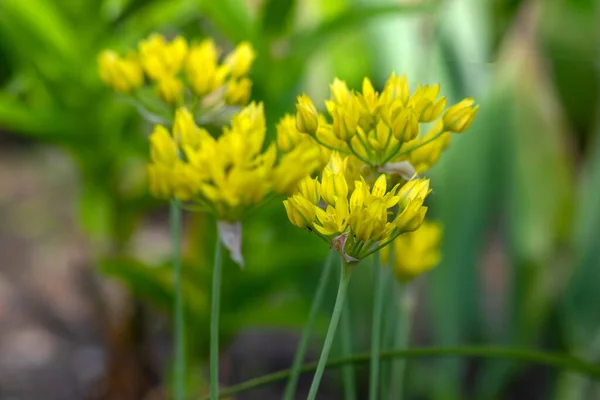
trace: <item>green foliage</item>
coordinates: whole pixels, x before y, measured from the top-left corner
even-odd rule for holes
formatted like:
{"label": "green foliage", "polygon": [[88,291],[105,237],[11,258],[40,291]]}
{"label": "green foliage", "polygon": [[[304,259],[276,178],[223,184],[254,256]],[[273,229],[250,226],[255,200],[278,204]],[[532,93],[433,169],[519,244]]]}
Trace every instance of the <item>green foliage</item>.
{"label": "green foliage", "polygon": [[[132,256],[130,242],[150,213],[167,207],[146,195],[145,168],[148,126],[138,114],[156,120],[169,118],[170,111],[141,94],[142,110],[102,86],[97,75],[96,55],[107,46],[123,52],[153,31],[175,34],[183,32],[190,38],[213,36],[224,49],[244,40],[251,41],[259,54],[252,72],[254,99],[264,101],[270,127],[286,112],[293,112],[294,97],[306,89],[327,97],[327,84],[340,74],[355,88],[367,74],[377,83],[392,71],[418,74],[418,79],[442,82],[442,92],[454,100],[473,95],[482,105],[472,130],[457,139],[432,174],[431,213],[445,225],[444,261],[426,280],[427,307],[422,307],[432,342],[443,346],[476,342],[555,347],[587,356],[594,362],[599,358],[600,251],[595,242],[600,234],[600,81],[598,41],[591,40],[597,30],[598,3],[591,0],[579,1],[400,2],[330,1],[321,7],[316,1],[268,0],[260,2],[237,0],[106,0],[102,1],[0,0],[0,128],[38,143],[63,148],[75,159],[80,178],[78,216],[82,229],[97,246],[98,269],[122,282],[136,296],[168,314],[174,297],[169,259],[145,263]],[[248,268],[241,270],[226,259],[223,272],[221,333],[223,346],[239,331],[251,325],[299,327],[304,323],[326,251],[316,238],[291,227],[278,200],[244,222],[244,248]],[[209,296],[211,253],[215,238],[214,221],[187,215],[191,221],[183,268],[185,303],[193,363],[200,364],[208,354]],[[409,363],[410,390],[429,398],[464,398],[464,361],[448,360],[429,364]],[[523,367],[512,363],[485,362],[476,369],[476,393],[483,398],[510,397],[509,387]],[[355,327],[356,348],[365,348],[369,330],[360,327],[369,321],[372,281],[367,272],[358,271],[349,293]],[[582,384],[558,379],[560,393],[583,393]],[[327,311],[333,303],[335,293],[327,293]],[[321,333],[327,325],[325,319],[317,324]]]}

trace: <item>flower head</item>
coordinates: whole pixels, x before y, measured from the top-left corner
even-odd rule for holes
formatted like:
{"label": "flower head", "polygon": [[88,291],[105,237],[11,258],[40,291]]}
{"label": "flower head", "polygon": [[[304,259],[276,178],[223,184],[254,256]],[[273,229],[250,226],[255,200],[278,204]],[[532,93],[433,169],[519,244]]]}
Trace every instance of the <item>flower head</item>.
{"label": "flower head", "polygon": [[296,193],[289,198],[285,204],[289,219],[294,225],[312,230],[338,250],[347,262],[356,262],[389,243],[402,234],[417,229],[422,222],[427,209],[422,205],[429,192],[429,181],[425,179],[417,179],[407,182],[403,186],[397,185],[389,188],[387,175],[381,175],[370,185],[362,176],[354,182],[350,191],[346,173],[350,159],[333,152],[330,162],[323,171],[321,179],[304,178],[298,186]]}
{"label": "flower head", "polygon": [[392,244],[389,248],[382,249],[381,254],[382,262],[387,263],[389,259],[389,253],[393,249],[393,256],[392,265],[395,273],[399,280],[405,282],[413,279],[423,273],[430,270],[439,264],[441,257],[441,252],[442,226],[437,223],[425,222],[416,231],[399,236]]}
{"label": "flower head", "polygon": [[[298,130],[303,133],[307,133],[322,146],[346,154],[351,154],[370,167],[378,169],[394,170],[385,166],[390,163],[410,159],[409,153],[450,132],[461,132],[467,129],[475,115],[478,107],[473,107],[473,99],[466,99],[444,112],[446,105],[445,97],[439,97],[440,85],[419,85],[411,95],[406,77],[391,74],[381,93],[377,92],[369,79],[364,79],[361,91],[351,91],[344,82],[336,78],[331,86],[331,99],[324,102],[331,122],[324,118],[320,118],[312,101],[305,95],[298,98],[297,109]],[[431,145],[427,152],[430,156],[418,169],[429,168],[436,161],[444,147],[436,143],[437,147]],[[421,124],[433,123],[435,127],[441,127],[436,138],[420,136]],[[420,159],[424,158],[422,153],[413,157]]]}
{"label": "flower head", "polygon": [[187,56],[188,48],[187,42],[184,38],[179,36],[170,42],[167,42],[163,35],[153,34],[147,39],[140,42],[139,47],[140,60],[144,70],[150,79],[157,81],[166,76],[174,76],[179,73]]}

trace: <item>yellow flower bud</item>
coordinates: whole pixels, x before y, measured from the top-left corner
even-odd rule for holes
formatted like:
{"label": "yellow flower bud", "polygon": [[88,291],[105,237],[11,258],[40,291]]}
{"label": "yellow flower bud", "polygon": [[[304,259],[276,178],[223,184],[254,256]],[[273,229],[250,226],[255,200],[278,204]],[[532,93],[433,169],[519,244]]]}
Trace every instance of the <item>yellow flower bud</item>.
{"label": "yellow flower bud", "polygon": [[315,220],[316,216],[316,206],[308,200],[300,195],[295,195],[284,201],[283,202],[288,218],[292,224],[301,228],[310,227]]}
{"label": "yellow flower bud", "polygon": [[122,93],[128,93],[138,88],[143,82],[143,72],[136,55],[132,53],[126,59],[119,57],[114,51],[106,50],[101,53],[98,57],[98,63],[101,80],[116,91]]}
{"label": "yellow flower bud", "polygon": [[181,103],[183,100],[183,84],[181,80],[173,76],[166,75],[161,78],[158,82],[157,89],[157,93],[160,99],[167,103],[171,105]]}
{"label": "yellow flower bud", "polygon": [[396,101],[403,107],[407,104],[409,96],[409,88],[408,81],[405,75],[401,76],[397,76],[393,73],[392,73],[385,84],[384,89],[380,97],[380,104],[389,104]]}
{"label": "yellow flower bud", "polygon": [[419,228],[421,225],[425,217],[427,211],[427,207],[423,206],[423,199],[419,198],[413,199],[415,200],[410,200],[402,212],[402,213],[398,215],[395,221],[396,228],[402,233],[411,232]]}
{"label": "yellow flower bud", "polygon": [[318,127],[318,114],[316,108],[311,100],[306,94],[302,94],[304,95],[298,97],[296,106],[297,112],[296,123],[298,131],[314,136],[316,134]]}
{"label": "yellow flower bud", "polygon": [[346,143],[352,139],[356,135],[359,124],[360,112],[358,103],[355,98],[352,98],[343,105],[339,105],[329,101],[326,102],[327,107],[332,119],[332,131],[336,138]]}
{"label": "yellow flower bud", "polygon": [[163,199],[167,199],[171,197],[172,193],[171,178],[171,168],[166,166],[163,164],[148,164],[148,170],[149,190],[152,196]]}
{"label": "yellow flower bud", "polygon": [[213,40],[207,39],[199,43],[191,46],[185,67],[185,70],[192,89],[197,96],[204,96],[211,93],[223,84],[229,71],[228,66],[217,66],[217,50]]}
{"label": "yellow flower bud", "polygon": [[255,57],[255,53],[250,43],[248,42],[243,42],[238,44],[232,53],[229,54],[225,59],[224,64],[228,66],[233,77],[238,78],[243,76],[247,74],[250,68]]}
{"label": "yellow flower bud", "polygon": [[331,95],[331,100],[335,103],[341,105],[345,104],[350,97],[350,92],[345,82],[336,78],[335,78],[333,83],[330,85]]}
{"label": "yellow flower bud", "polygon": [[309,200],[312,204],[317,205],[320,200],[320,196],[319,192],[320,188],[320,184],[317,177],[313,179],[309,175],[299,182],[298,187],[298,193],[305,198]]}
{"label": "yellow flower bud", "polygon": [[188,164],[178,161],[175,165],[171,173],[171,182],[173,193],[173,197],[180,200],[185,201],[191,200],[194,196],[199,191],[199,187],[202,181],[200,173]]}
{"label": "yellow flower bud", "polygon": [[224,101],[229,105],[244,105],[248,103],[250,96],[252,84],[251,80],[247,78],[242,78],[238,80],[231,79],[227,84],[227,89],[224,96]]}
{"label": "yellow flower bud", "polygon": [[175,76],[181,69],[187,55],[187,41],[182,37],[178,37],[168,44],[164,37],[158,34],[153,34],[147,39],[140,42],[139,47],[140,58],[143,67],[147,75],[153,80],[159,80],[167,76]]}
{"label": "yellow flower bud", "polygon": [[175,140],[182,148],[188,147],[192,150],[195,150],[199,148],[201,143],[201,137],[198,131],[198,129],[193,116],[188,109],[184,107],[181,107],[176,110],[172,129]]}
{"label": "yellow flower bud", "polygon": [[426,123],[431,122],[437,119],[441,114],[446,104],[446,100],[445,97],[441,97],[441,98],[434,102],[426,101],[420,116],[419,121]]}
{"label": "yellow flower bud", "polygon": [[150,137],[151,151],[151,158],[153,162],[159,164],[172,165],[178,160],[178,153],[176,144],[167,129],[161,125],[156,125]]}
{"label": "yellow flower bud", "polygon": [[399,112],[395,119],[392,122],[392,132],[395,138],[402,142],[406,142],[415,139],[419,132],[419,122],[417,114],[412,107],[403,107]]}
{"label": "yellow flower bud", "polygon": [[478,105],[474,107],[474,99],[470,98],[466,98],[460,102],[448,108],[443,117],[444,127],[445,130],[457,133],[462,133],[470,126],[479,108]]}

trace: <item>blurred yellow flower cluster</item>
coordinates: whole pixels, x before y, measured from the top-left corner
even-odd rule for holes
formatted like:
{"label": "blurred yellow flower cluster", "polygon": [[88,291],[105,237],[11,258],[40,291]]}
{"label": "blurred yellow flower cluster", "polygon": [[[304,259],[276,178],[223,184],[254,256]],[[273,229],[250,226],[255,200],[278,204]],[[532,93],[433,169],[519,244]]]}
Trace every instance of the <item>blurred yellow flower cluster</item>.
{"label": "blurred yellow flower cluster", "polygon": [[300,146],[282,155],[278,153],[276,144],[265,145],[266,130],[263,104],[251,103],[234,116],[230,126],[223,127],[222,134],[215,138],[206,130],[197,126],[191,113],[184,107],[177,110],[172,130],[158,124],[150,136],[151,148],[151,162],[149,166],[150,189],[153,195],[162,198],[174,198],[195,204],[215,214],[220,221],[240,221],[246,212],[260,204],[270,194],[290,194],[300,181],[318,168],[320,155],[319,148]]}
{"label": "blurred yellow flower cluster", "polygon": [[381,259],[384,264],[389,262],[390,252],[390,247],[393,252],[392,266],[396,275],[400,281],[406,282],[411,280],[422,273],[426,272],[438,265],[441,259],[441,252],[442,228],[440,224],[425,221],[418,230],[399,236],[392,244],[392,245],[381,250]]}
{"label": "blurred yellow flower cluster", "polygon": [[[412,94],[406,77],[392,74],[385,84],[382,93],[376,92],[368,78],[364,79],[361,92],[350,91],[345,82],[335,79],[331,87],[331,98],[325,102],[331,122],[319,114],[311,99],[305,95],[299,96],[297,106],[297,131],[307,134],[324,147],[357,157],[369,166],[387,173],[397,173],[409,178],[415,172],[422,173],[435,164],[443,150],[448,146],[451,132],[458,133],[464,132],[470,125],[479,109],[469,97],[445,110],[446,102],[445,96],[439,97],[440,85],[419,85]],[[425,124],[431,125],[428,129]]]}
{"label": "blurred yellow flower cluster", "polygon": [[188,43],[185,38],[179,36],[169,42],[161,34],[154,34],[139,43],[138,50],[129,52],[125,58],[110,50],[105,50],[98,57],[100,76],[104,83],[121,93],[131,93],[143,86],[145,79],[154,85],[158,97],[167,104],[180,106],[189,102],[195,102],[199,99],[210,97],[213,104],[244,105],[249,101],[252,83],[247,75],[255,57],[254,51],[248,42],[241,43],[219,63],[219,53],[212,39],[206,39],[198,43]]}

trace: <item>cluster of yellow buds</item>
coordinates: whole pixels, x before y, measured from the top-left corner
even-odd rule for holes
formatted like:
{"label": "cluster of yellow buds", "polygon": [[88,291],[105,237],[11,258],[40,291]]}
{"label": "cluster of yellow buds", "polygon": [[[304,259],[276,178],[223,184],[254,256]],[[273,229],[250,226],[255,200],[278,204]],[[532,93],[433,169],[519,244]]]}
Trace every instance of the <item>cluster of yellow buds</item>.
{"label": "cluster of yellow buds", "polygon": [[436,224],[423,223],[427,208],[423,203],[430,191],[429,180],[417,177],[433,166],[450,143],[452,133],[462,133],[470,126],[478,110],[473,99],[468,98],[446,109],[446,98],[439,97],[440,85],[421,85],[411,94],[406,77],[391,74],[381,93],[376,92],[368,79],[364,78],[362,92],[350,91],[345,82],[335,79],[331,87],[331,99],[325,102],[330,119],[319,113],[311,99],[304,94],[298,97],[295,131],[290,128],[291,119],[288,115],[279,123],[288,133],[280,138],[285,147],[310,140],[331,152],[331,159],[319,178],[305,178],[298,186],[296,193],[283,202],[292,224],[313,231],[339,252],[347,263],[356,262],[381,249],[388,258],[386,246],[392,243],[396,250],[394,260],[398,277],[402,280],[407,280],[435,266],[439,261],[439,247],[442,229]]}
{"label": "cluster of yellow buds", "polygon": [[251,103],[234,116],[230,126],[224,127],[221,135],[216,139],[206,130],[197,126],[190,112],[184,108],[177,109],[172,131],[161,125],[156,126],[151,136],[151,162],[149,166],[150,188],[153,195],[162,198],[174,198],[197,205],[215,214],[220,221],[240,221],[246,212],[263,201],[269,193],[290,194],[301,180],[319,167],[319,149],[312,146],[299,146],[283,155],[279,155],[275,144],[271,144],[264,149],[266,132],[264,112],[262,104]]}
{"label": "cluster of yellow buds", "polygon": [[[440,85],[419,85],[411,95],[406,77],[392,74],[387,81],[381,93],[376,92],[368,78],[364,79],[361,92],[350,91],[344,81],[335,79],[331,87],[331,99],[325,102],[331,123],[319,114],[311,99],[305,95],[299,96],[297,106],[297,131],[307,134],[324,147],[357,157],[366,165],[380,172],[397,173],[408,179],[416,172],[423,172],[431,167],[439,158],[442,151],[448,146],[451,132],[458,133],[464,132],[470,125],[479,109],[469,97],[444,111],[446,104],[445,96],[439,97]],[[424,129],[423,124],[431,124],[431,129]]]}
{"label": "cluster of yellow buds", "polygon": [[123,93],[131,93],[142,87],[146,80],[155,86],[156,94],[161,100],[170,105],[196,104],[199,99],[208,98],[212,108],[221,104],[242,106],[248,103],[250,97],[252,82],[247,76],[255,56],[252,46],[247,42],[241,43],[219,63],[219,53],[212,39],[206,39],[198,43],[188,43],[185,38],[179,36],[169,42],[161,34],[153,34],[138,44],[138,51],[130,51],[126,57],[121,57],[113,50],[106,50],[100,54],[98,59],[101,79],[116,91]]}
{"label": "cluster of yellow buds", "polygon": [[390,251],[390,247],[393,252],[392,266],[396,275],[400,281],[407,282],[438,265],[441,259],[441,253],[440,249],[442,236],[442,227],[439,223],[427,222],[426,220],[418,230],[400,236],[388,247],[382,249],[380,253],[381,259],[384,264],[389,263]]}
{"label": "cluster of yellow buds", "polygon": [[363,179],[354,182],[354,190],[350,191],[345,171],[347,159],[334,152],[329,163],[323,171],[321,179],[307,177],[298,185],[297,192],[284,202],[288,217],[294,225],[313,231],[339,252],[347,263],[357,262],[395,240],[400,234],[417,230],[422,223],[427,209],[423,204],[429,192],[429,179],[414,179],[401,186],[398,184],[389,190],[386,175],[380,175],[371,188]]}

